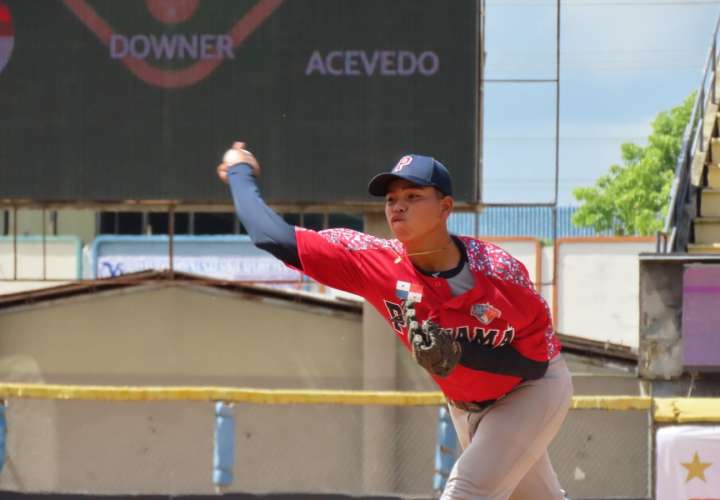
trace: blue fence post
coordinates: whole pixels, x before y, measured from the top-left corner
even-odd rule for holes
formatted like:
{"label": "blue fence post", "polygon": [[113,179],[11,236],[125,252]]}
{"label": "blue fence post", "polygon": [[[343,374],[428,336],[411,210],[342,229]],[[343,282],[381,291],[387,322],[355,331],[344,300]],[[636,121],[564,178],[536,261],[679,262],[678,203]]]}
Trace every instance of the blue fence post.
{"label": "blue fence post", "polygon": [[437,441],[435,457],[435,472],[433,480],[433,487],[436,492],[441,492],[444,488],[447,480],[458,455],[458,440],[448,410],[446,406],[442,406],[439,410],[438,419]]}
{"label": "blue fence post", "polygon": [[215,402],[215,432],[213,462],[213,483],[218,488],[226,487],[232,484],[235,459],[235,428],[234,405],[222,402]]}

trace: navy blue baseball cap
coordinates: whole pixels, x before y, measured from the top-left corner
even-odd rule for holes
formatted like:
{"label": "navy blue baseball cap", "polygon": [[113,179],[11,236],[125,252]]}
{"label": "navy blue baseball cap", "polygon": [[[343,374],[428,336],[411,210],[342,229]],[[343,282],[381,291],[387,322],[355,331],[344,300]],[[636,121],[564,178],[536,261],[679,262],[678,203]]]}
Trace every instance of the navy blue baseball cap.
{"label": "navy blue baseball cap", "polygon": [[385,196],[389,185],[393,181],[399,179],[403,179],[421,186],[432,186],[436,188],[445,195],[452,196],[452,189],[450,175],[447,169],[443,164],[431,157],[418,155],[404,155],[397,163],[390,172],[381,173],[373,177],[368,186],[368,190],[371,195],[378,196]]}

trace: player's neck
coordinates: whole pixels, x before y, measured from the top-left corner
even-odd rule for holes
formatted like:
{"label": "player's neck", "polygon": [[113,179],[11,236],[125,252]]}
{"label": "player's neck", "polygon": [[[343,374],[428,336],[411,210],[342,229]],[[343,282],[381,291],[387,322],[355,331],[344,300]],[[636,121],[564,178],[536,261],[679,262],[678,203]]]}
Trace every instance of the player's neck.
{"label": "player's neck", "polygon": [[406,253],[408,257],[415,266],[423,270],[431,272],[438,272],[450,270],[456,267],[460,261],[461,255],[459,250],[447,231],[439,231],[423,238],[422,241],[409,241],[405,242]]}

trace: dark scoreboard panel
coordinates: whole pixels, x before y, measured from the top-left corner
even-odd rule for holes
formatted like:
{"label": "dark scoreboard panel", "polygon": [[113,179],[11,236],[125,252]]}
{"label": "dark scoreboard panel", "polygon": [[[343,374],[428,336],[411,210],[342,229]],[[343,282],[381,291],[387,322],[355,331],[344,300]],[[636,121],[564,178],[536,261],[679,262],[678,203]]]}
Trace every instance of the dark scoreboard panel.
{"label": "dark scoreboard panel", "polygon": [[477,0],[85,0],[0,0],[0,199],[91,202],[131,200],[175,200],[192,203],[229,202],[227,189],[215,179],[214,169],[226,148],[236,139],[244,139],[265,168],[259,184],[267,201],[278,203],[371,202],[365,186],[372,175],[389,168],[406,152],[434,155],[452,171],[457,200],[474,202],[478,190],[477,129],[478,125],[477,80],[479,52]]}

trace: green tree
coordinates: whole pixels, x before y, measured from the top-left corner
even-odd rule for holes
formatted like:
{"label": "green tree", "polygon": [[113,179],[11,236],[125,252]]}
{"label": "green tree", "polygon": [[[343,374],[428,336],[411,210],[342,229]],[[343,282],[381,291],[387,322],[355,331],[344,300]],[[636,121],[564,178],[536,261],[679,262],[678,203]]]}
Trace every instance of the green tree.
{"label": "green tree", "polygon": [[608,173],[597,180],[595,186],[575,188],[573,194],[582,204],[573,217],[573,222],[576,226],[593,228],[597,231],[610,230],[619,235],[651,235],[662,228],[668,207],[670,190],[674,174],[675,165],[681,148],[683,133],[690,116],[695,97],[693,92],[681,105],[658,114],[652,124],[652,132],[645,147],[630,143],[625,143],[621,145],[622,165],[611,165]]}

